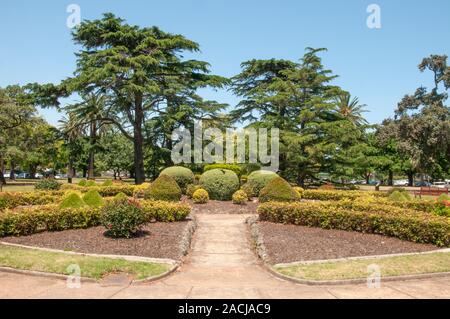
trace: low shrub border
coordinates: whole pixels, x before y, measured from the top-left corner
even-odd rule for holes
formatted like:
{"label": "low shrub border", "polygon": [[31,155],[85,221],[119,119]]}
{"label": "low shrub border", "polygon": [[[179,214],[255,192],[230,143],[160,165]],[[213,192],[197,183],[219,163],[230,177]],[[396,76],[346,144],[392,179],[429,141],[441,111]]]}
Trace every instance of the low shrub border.
{"label": "low shrub border", "polygon": [[382,192],[358,191],[336,190],[304,190],[302,193],[302,198],[312,200],[334,200],[351,199],[353,200],[365,196],[370,196],[379,198],[383,198],[387,197],[387,194]]}
{"label": "low shrub border", "polygon": [[264,221],[324,228],[325,229],[336,229],[378,234],[394,237],[404,240],[421,243],[430,243],[439,246],[450,247],[450,222],[448,218],[410,210],[392,211],[387,212],[377,211],[373,208],[369,211],[360,211],[342,207],[331,202],[317,203],[308,202],[286,203],[269,202],[260,205],[257,210],[260,219]]}
{"label": "low shrub border", "polygon": [[62,197],[65,193],[62,191],[35,191],[31,192],[24,192],[10,193],[8,192],[0,193],[0,211],[4,209],[10,209],[15,208],[19,206],[42,205],[53,203],[60,201]]}
{"label": "low shrub border", "polygon": [[[62,209],[55,205],[44,205],[14,210],[6,210],[0,214],[0,237],[13,236],[21,236],[28,235],[42,231],[61,231],[69,229],[74,229],[94,227],[100,225],[101,217],[101,209],[87,206],[75,209],[68,208]],[[156,201],[141,201],[142,208],[148,222],[156,221],[159,222],[172,222],[185,220],[190,212],[190,206],[182,203],[172,203]]]}

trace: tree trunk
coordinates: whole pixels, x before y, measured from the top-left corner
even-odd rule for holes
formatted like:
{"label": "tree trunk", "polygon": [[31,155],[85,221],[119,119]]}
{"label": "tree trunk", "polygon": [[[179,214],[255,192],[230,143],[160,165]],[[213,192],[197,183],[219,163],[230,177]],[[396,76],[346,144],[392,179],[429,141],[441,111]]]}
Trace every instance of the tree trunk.
{"label": "tree trunk", "polygon": [[298,174],[297,179],[297,183],[300,187],[304,188],[305,186],[305,175],[303,174]]}
{"label": "tree trunk", "polygon": [[35,179],[36,177],[37,166],[35,165],[31,165],[30,168],[30,177],[31,179]]}
{"label": "tree trunk", "polygon": [[15,169],[15,165],[14,161],[11,160],[10,167],[10,180],[15,180],[15,175],[14,171]]}
{"label": "tree trunk", "polygon": [[69,156],[67,178],[69,184],[72,184],[74,175],[73,162],[73,161]]}
{"label": "tree trunk", "polygon": [[4,176],[4,171],[5,165],[4,160],[2,155],[0,155],[0,184],[5,185],[6,185],[6,180]]}
{"label": "tree trunk", "polygon": [[137,95],[135,103],[135,111],[134,134],[134,155],[135,177],[134,177],[136,186],[145,182],[144,156],[143,149],[143,141],[142,126],[144,117],[142,105],[142,95]]}
{"label": "tree trunk", "polygon": [[389,173],[388,180],[388,186],[393,186],[393,171],[391,170],[389,170],[388,175]]}
{"label": "tree trunk", "polygon": [[83,178],[86,178],[87,174],[87,169],[85,168],[83,168],[82,173]]}
{"label": "tree trunk", "polygon": [[370,182],[370,178],[371,174],[369,173],[365,174],[366,185],[367,184],[371,183]]}
{"label": "tree trunk", "polygon": [[89,153],[88,174],[88,179],[91,180],[95,180],[95,154],[96,134],[97,129],[96,127],[96,123],[92,121],[90,129],[90,148]]}
{"label": "tree trunk", "polygon": [[413,172],[409,172],[407,173],[408,179],[408,186],[412,187],[414,183],[414,174]]}

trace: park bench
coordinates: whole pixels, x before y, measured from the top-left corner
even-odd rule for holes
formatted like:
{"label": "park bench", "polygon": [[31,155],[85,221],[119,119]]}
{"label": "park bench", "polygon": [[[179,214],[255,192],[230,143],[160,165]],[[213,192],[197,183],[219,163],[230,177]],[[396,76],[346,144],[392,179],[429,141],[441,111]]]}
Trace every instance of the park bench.
{"label": "park bench", "polygon": [[449,194],[449,189],[443,188],[424,187],[421,187],[420,190],[418,190],[414,191],[414,195],[415,197],[419,196],[420,199],[422,195],[436,196],[439,196],[443,194]]}

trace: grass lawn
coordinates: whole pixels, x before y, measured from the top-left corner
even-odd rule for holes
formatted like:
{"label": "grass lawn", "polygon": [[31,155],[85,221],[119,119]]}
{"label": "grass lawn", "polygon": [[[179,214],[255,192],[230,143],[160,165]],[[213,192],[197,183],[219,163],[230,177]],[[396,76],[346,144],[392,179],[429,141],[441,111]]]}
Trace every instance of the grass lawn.
{"label": "grass lawn", "polygon": [[282,274],[299,279],[320,281],[331,280],[358,279],[363,279],[370,275],[368,268],[369,265],[379,265],[382,277],[444,272],[450,272],[450,253],[433,253],[429,254],[391,257],[376,259],[354,260],[325,263],[307,264],[298,265],[286,267],[273,267],[276,271]]}
{"label": "grass lawn", "polygon": [[51,273],[71,275],[67,270],[68,266],[74,264],[79,265],[81,272],[81,276],[90,278],[99,279],[110,273],[124,272],[133,275],[135,279],[143,279],[161,274],[170,269],[170,265],[166,264],[141,262],[137,261],[129,261],[122,259],[116,259],[67,254],[55,252],[49,252],[33,249],[0,245],[0,266],[24,270],[30,270]]}

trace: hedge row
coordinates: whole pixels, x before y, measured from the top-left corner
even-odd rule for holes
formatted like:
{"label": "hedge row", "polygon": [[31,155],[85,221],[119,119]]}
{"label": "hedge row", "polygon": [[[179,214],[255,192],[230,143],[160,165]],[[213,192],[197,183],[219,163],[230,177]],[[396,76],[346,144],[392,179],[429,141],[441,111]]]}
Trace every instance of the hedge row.
{"label": "hedge row", "polygon": [[0,210],[7,209],[11,209],[19,206],[42,205],[53,203],[60,200],[60,199],[65,193],[61,191],[36,191],[34,192],[24,192],[10,193],[8,192],[0,193]]}
{"label": "hedge row", "polygon": [[336,200],[349,199],[354,200],[361,197],[368,196],[380,198],[387,197],[387,194],[383,192],[359,191],[337,190],[305,190],[302,194],[303,199],[328,201],[326,200]]}
{"label": "hedge row", "polygon": [[140,186],[132,185],[123,185],[101,186],[93,186],[89,187],[72,184],[65,184],[60,188],[63,190],[74,190],[82,192],[86,192],[90,190],[97,190],[102,197],[109,197],[117,195],[119,193],[123,193],[129,196],[133,196],[134,191]]}
{"label": "hedge row", "polygon": [[[62,209],[55,205],[44,205],[40,206],[29,207],[13,211],[11,210],[6,210],[0,213],[0,237],[11,236],[21,236],[33,234],[42,231],[60,231],[70,229],[78,229],[99,226],[101,222],[101,208],[85,207],[74,209],[68,208]],[[148,221],[170,222],[183,220],[190,214],[190,206],[182,203],[155,202],[149,201],[141,201],[142,208]]]}
{"label": "hedge row", "polygon": [[318,227],[326,229],[336,229],[378,234],[394,237],[404,240],[421,243],[430,243],[439,246],[450,247],[450,222],[448,218],[426,213],[419,212],[412,210],[394,210],[389,205],[389,211],[384,211],[375,205],[370,205],[363,210],[359,210],[342,207],[332,202],[298,202],[294,203],[267,203],[261,204],[258,208],[258,213],[261,220],[273,222],[300,225],[312,227]]}

